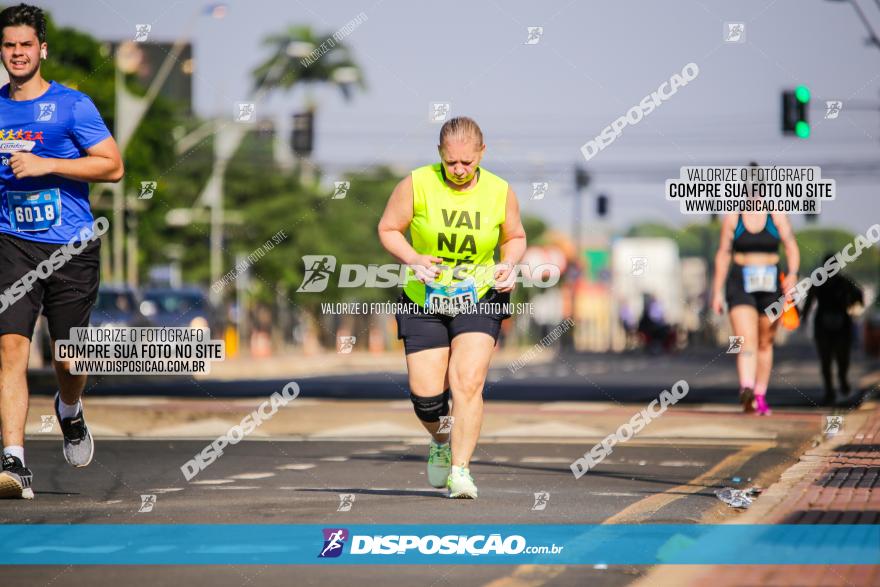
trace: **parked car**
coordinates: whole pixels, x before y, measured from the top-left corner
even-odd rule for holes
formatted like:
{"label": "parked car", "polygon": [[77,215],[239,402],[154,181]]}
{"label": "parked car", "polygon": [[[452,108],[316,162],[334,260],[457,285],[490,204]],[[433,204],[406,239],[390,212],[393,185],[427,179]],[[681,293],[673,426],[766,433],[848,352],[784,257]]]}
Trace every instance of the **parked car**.
{"label": "parked car", "polygon": [[136,327],[153,326],[152,321],[141,311],[142,301],[140,294],[133,288],[126,286],[119,286],[109,285],[100,287],[91,315],[90,325],[98,327],[111,327],[115,326]]}
{"label": "parked car", "polygon": [[213,337],[221,336],[222,330],[222,319],[219,311],[209,300],[207,293],[198,287],[185,287],[181,288],[155,288],[145,290],[144,295],[143,311],[156,326],[203,328],[210,328]]}

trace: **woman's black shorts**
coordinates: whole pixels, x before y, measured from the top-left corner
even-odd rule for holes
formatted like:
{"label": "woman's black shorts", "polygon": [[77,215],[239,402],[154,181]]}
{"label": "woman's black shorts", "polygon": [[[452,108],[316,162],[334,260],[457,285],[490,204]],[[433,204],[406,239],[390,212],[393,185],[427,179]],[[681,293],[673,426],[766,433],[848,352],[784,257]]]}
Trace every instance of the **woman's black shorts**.
{"label": "woman's black shorts", "polygon": [[[749,293],[745,291],[745,287],[743,271],[743,266],[736,263],[732,263],[726,282],[726,300],[729,309],[737,305],[749,305],[756,308],[759,313],[764,313],[766,309],[783,295],[780,282],[778,277],[776,283],[776,290],[771,292],[766,292],[762,291]],[[781,267],[777,264],[777,278],[781,273]]]}
{"label": "woman's black shorts", "polygon": [[426,313],[422,308],[411,302],[404,292],[397,301],[414,311],[395,313],[398,327],[398,339],[404,339],[405,355],[432,348],[449,347],[452,339],[459,334],[470,332],[482,332],[490,335],[497,341],[500,331],[502,321],[511,315],[507,307],[510,303],[510,292],[501,293],[491,288],[478,302],[474,311],[451,317],[439,314]]}

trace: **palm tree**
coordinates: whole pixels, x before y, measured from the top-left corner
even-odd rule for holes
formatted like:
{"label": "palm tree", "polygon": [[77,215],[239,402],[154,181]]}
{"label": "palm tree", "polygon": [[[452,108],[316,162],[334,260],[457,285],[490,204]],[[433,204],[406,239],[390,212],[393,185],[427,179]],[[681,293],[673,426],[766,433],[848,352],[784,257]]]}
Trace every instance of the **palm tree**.
{"label": "palm tree", "polygon": [[[302,83],[306,89],[306,111],[313,116],[316,108],[310,92],[311,85],[329,83],[338,87],[346,101],[352,98],[354,86],[365,87],[360,68],[355,64],[347,46],[333,38],[332,34],[317,36],[309,26],[290,26],[285,32],[271,35],[264,40],[264,45],[272,46],[273,52],[269,58],[255,69],[253,73],[256,96],[258,100],[267,93],[280,90],[286,91]],[[288,134],[281,132],[285,121],[282,117],[276,127],[275,150],[277,162],[283,167],[290,167],[293,163],[288,146],[284,138]],[[302,179],[307,182],[313,178],[313,169],[308,160],[302,160]],[[323,42],[325,52],[316,51]]]}
{"label": "palm tree", "polygon": [[[331,33],[318,37],[309,26],[291,26],[284,32],[267,37],[263,44],[273,47],[273,55],[253,71],[255,87],[257,91],[289,90],[299,83],[331,83],[339,87],[345,99],[350,99],[355,85],[365,88],[361,70],[353,61],[350,50],[342,42],[334,40]],[[322,44],[326,43],[328,51],[313,61],[305,59]]]}

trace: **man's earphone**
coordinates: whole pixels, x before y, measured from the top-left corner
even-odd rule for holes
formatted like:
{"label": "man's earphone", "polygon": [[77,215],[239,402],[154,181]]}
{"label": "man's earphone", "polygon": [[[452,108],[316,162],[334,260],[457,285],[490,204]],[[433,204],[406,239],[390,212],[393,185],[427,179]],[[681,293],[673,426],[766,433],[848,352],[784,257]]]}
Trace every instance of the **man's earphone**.
{"label": "man's earphone", "polygon": [[46,59],[47,57],[47,53],[46,49],[41,49],[40,54],[40,58],[42,59]]}

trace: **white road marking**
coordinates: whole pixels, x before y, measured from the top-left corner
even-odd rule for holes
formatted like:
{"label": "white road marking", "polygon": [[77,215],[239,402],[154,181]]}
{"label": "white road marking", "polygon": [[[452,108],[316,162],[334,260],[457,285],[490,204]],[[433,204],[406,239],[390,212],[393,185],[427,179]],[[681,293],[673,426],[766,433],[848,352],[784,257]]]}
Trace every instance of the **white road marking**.
{"label": "white road marking", "polygon": [[275,473],[269,472],[262,472],[258,473],[244,473],[228,477],[231,479],[240,480],[255,480],[262,479],[275,476]]}
{"label": "white road marking", "polygon": [[[423,493],[427,492],[432,493],[445,494],[446,489],[437,489],[429,487],[422,488],[390,487],[365,487],[357,490],[362,492],[379,491],[409,492],[418,493]],[[346,490],[340,488],[338,489],[323,487],[280,486],[280,490],[298,491],[327,492],[342,492]]]}
{"label": "white road marking", "polygon": [[212,486],[207,489],[222,490],[258,490],[261,488],[257,486]]}
{"label": "white road marking", "polygon": [[645,460],[623,459],[612,459],[608,458],[603,460],[601,464],[616,465],[633,465],[646,466],[649,462]]}
{"label": "white road marking", "polygon": [[318,460],[324,461],[331,462],[345,462],[349,460],[349,457],[345,456],[331,456],[327,457],[324,457]]}
{"label": "white road marking", "polygon": [[179,491],[183,491],[183,488],[152,488],[154,489],[150,489],[146,490],[148,491],[161,494],[175,492]]}
{"label": "white road marking", "polygon": [[559,463],[570,464],[573,460],[569,458],[553,457],[548,457],[536,456],[534,457],[525,457],[520,459],[519,463]]}
{"label": "white road marking", "polygon": [[661,461],[657,466],[666,467],[702,467],[706,466],[706,463],[691,461]]}
{"label": "white road marking", "polygon": [[219,485],[231,483],[234,483],[234,481],[230,479],[212,479],[208,480],[202,480],[189,482],[193,485]]}
{"label": "white road marking", "polygon": [[309,463],[298,463],[292,464],[282,465],[275,468],[278,470],[306,470],[311,469],[316,467],[316,465]]}

